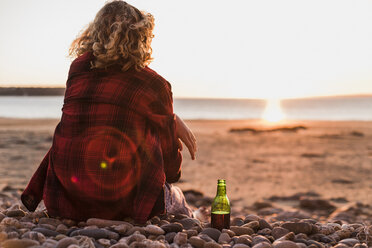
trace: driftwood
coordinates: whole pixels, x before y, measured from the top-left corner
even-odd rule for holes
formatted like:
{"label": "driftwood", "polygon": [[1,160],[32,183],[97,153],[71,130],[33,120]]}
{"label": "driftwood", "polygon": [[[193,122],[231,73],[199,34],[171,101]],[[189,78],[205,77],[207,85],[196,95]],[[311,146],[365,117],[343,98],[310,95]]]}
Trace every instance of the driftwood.
{"label": "driftwood", "polygon": [[48,87],[44,88],[38,87],[0,87],[0,96],[63,96],[65,92],[65,88],[61,87],[53,87],[55,88]]}
{"label": "driftwood", "polygon": [[292,127],[280,127],[269,129],[257,129],[248,127],[242,128],[232,128],[228,131],[233,132],[250,132],[255,133],[272,132],[278,132],[276,131],[285,132],[296,132],[299,130],[303,129],[303,130],[307,129],[307,127],[301,126],[296,126]]}

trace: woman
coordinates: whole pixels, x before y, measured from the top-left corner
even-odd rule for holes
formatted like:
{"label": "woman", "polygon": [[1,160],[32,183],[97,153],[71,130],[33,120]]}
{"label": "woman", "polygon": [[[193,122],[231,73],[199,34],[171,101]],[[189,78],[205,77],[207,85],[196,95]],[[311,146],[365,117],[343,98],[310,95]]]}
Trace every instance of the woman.
{"label": "woman", "polygon": [[105,5],[97,14],[94,20],[71,45],[70,56],[78,57],[72,62],[68,77],[61,120],[55,131],[52,146],[30,181],[21,198],[25,206],[31,211],[35,210],[39,202],[43,199],[49,215],[78,220],[82,220],[92,217],[111,219],[133,218],[136,222],[143,223],[153,215],[169,212],[186,214],[192,216],[181,191],[170,184],[179,180],[181,173],[181,158],[182,140],[188,148],[193,159],[195,158],[196,144],[194,136],[181,119],[173,113],[171,85],[163,78],[147,66],[151,60],[151,41],[153,37],[154,18],[150,14],[142,12],[123,1],[113,1]]}

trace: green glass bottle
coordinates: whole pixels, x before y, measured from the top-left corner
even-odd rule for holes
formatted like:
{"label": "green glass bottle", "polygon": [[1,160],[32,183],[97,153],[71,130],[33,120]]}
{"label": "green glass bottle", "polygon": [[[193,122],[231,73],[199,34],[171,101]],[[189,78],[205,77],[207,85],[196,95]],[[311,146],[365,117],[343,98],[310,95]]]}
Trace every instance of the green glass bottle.
{"label": "green glass bottle", "polygon": [[230,211],[231,213],[230,203],[226,193],[226,183],[224,179],[219,179],[217,185],[217,194],[212,204],[211,211],[211,227],[221,230],[224,229],[229,229],[230,227]]}

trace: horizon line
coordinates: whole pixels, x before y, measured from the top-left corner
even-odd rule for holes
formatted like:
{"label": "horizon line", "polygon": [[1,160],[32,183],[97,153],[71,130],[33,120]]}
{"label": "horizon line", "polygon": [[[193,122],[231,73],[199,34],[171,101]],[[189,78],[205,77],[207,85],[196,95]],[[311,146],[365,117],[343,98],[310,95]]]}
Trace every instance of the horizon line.
{"label": "horizon line", "polygon": [[[273,99],[283,100],[305,99],[324,98],[346,98],[351,97],[349,98],[356,97],[372,97],[372,92],[370,93],[365,93],[345,94],[323,95],[306,96],[296,97],[279,97]],[[220,99],[231,100],[263,100],[272,99],[274,98],[272,97],[263,98],[261,97],[225,97],[195,96],[197,97],[189,96],[174,96],[175,99],[187,99],[191,100],[193,99],[198,100],[196,99],[203,100],[201,99],[208,100],[216,100]],[[11,85],[7,86],[0,86],[0,89],[9,88],[19,88],[23,89],[27,88],[40,89],[65,89],[65,87],[64,86],[56,85],[44,86],[24,85],[19,86],[21,85],[16,86]]]}

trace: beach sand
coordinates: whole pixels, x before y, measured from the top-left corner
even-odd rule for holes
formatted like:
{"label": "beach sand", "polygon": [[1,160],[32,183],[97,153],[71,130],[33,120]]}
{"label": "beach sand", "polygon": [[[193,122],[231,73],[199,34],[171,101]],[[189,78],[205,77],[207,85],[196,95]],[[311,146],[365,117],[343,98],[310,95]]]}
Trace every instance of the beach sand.
{"label": "beach sand", "polygon": [[[177,184],[182,190],[194,190],[199,191],[210,197],[214,197],[216,190],[216,181],[220,178],[227,179],[227,190],[229,198],[235,207],[243,207],[252,205],[256,201],[264,200],[274,196],[289,196],[297,193],[314,192],[326,199],[344,198],[344,201],[359,202],[372,205],[372,122],[318,121],[302,121],[290,122],[274,125],[269,125],[259,121],[240,121],[232,120],[220,121],[195,120],[186,122],[194,132],[197,139],[198,149],[196,161],[192,161],[185,146],[183,152],[182,178]],[[1,118],[0,123],[0,189],[9,186],[20,189],[24,188],[51,145],[53,133],[58,121],[53,119],[38,119],[34,120]],[[302,126],[306,128],[295,131],[264,131],[282,126],[289,127]],[[233,128],[253,128],[264,132],[243,131],[239,132],[229,132]]]}
{"label": "beach sand", "polygon": [[202,205],[208,211],[216,191],[216,179],[223,178],[227,180],[227,192],[231,202],[231,227],[221,232],[211,227],[209,216],[199,215],[201,222],[186,216],[169,214],[153,218],[143,226],[139,226],[129,220],[114,221],[95,219],[79,222],[46,216],[42,202],[35,212],[28,212],[19,201],[21,193],[51,145],[54,130],[59,120],[36,120],[0,119],[0,247],[16,247],[103,247],[117,248],[124,247],[221,247],[287,248],[291,247],[300,248],[310,247],[365,248],[372,246],[372,180],[372,122],[290,122],[273,125],[268,125],[260,121],[187,121],[198,141],[197,159],[193,162],[184,148],[183,173],[177,185],[184,191],[187,201],[198,212],[202,212]]}

